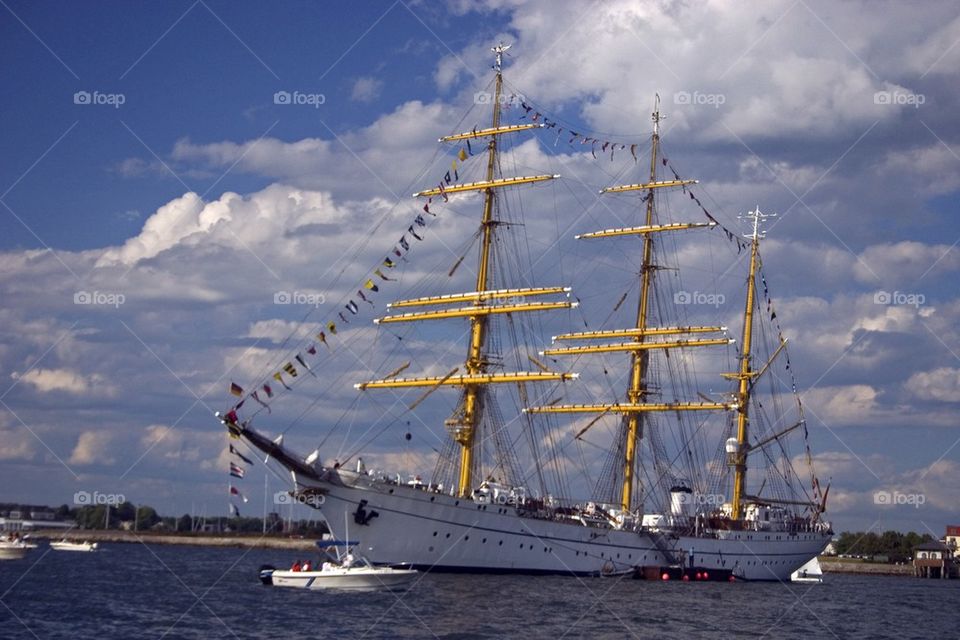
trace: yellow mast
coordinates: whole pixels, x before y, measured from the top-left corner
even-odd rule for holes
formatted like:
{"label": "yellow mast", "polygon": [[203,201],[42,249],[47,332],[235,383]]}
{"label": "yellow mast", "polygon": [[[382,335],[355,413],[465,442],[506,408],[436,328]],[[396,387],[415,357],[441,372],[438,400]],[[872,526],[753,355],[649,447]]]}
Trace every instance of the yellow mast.
{"label": "yellow mast", "polygon": [[742,516],[746,488],[747,456],[750,447],[748,442],[750,385],[757,372],[752,370],[751,359],[753,317],[756,289],[755,277],[758,264],[758,251],[761,234],[758,227],[767,214],[762,214],[758,207],[746,216],[753,221],[753,232],[746,237],[753,239],[751,245],[750,264],[744,315],[744,323],[741,341],[742,347],[739,372],[727,376],[739,381],[737,400],[738,407],[737,424],[736,449],[731,452],[729,463],[734,467],[734,484],[731,515],[734,520],[739,520]]}
{"label": "yellow mast", "polygon": [[542,352],[547,355],[577,355],[593,353],[627,352],[631,353],[631,373],[626,402],[590,404],[557,404],[525,408],[528,413],[617,413],[623,416],[626,427],[624,451],[621,470],[623,481],[619,505],[623,510],[632,511],[634,506],[638,444],[643,436],[643,415],[649,412],[707,411],[728,411],[736,409],[735,402],[682,402],[660,403],[643,401],[649,392],[646,379],[650,352],[656,350],[694,348],[728,344],[727,338],[683,339],[651,342],[650,338],[696,333],[725,332],[725,327],[652,327],[648,325],[654,273],[657,267],[654,263],[654,238],[662,233],[714,227],[716,223],[685,222],[660,224],[655,222],[654,193],[657,189],[685,187],[698,181],[680,179],[657,181],[657,166],[660,140],[659,124],[662,119],[657,95],[652,116],[654,124],[652,139],[649,178],[648,182],[607,187],[600,193],[616,193],[645,191],[646,213],[643,226],[609,229],[576,235],[578,239],[606,238],[639,235],[643,237],[643,250],[640,277],[640,293],[635,324],[633,328],[582,332],[555,336],[554,340],[583,340],[627,338],[632,341],[547,349]]}
{"label": "yellow mast", "polygon": [[[456,428],[454,436],[461,448],[457,492],[461,496],[467,495],[472,489],[472,469],[474,461],[475,435],[481,412],[480,401],[480,386],[468,383],[464,388],[464,406],[462,422]],[[481,226],[481,238],[480,257],[476,282],[476,291],[486,291],[488,287],[490,255],[494,224],[493,218],[494,189],[485,189]],[[483,373],[486,365],[483,352],[486,337],[487,315],[478,315],[471,318],[469,350],[465,366],[468,374],[475,375]],[[493,105],[492,130],[500,127],[500,101],[502,89],[502,53],[508,48],[501,44],[493,49],[496,54],[495,68],[496,72]],[[498,136],[489,136],[486,181],[493,181],[496,165]],[[474,306],[481,306],[485,303],[479,299],[474,302]]]}
{"label": "yellow mast", "polygon": [[[460,318],[468,318],[470,322],[470,337],[464,373],[459,366],[445,376],[418,376],[407,378],[391,377],[358,383],[354,386],[359,390],[422,387],[429,388],[428,394],[439,387],[456,386],[463,388],[463,400],[458,415],[445,422],[460,448],[456,495],[469,496],[473,488],[474,470],[478,463],[476,435],[483,411],[482,387],[491,384],[520,384],[528,382],[565,381],[576,379],[576,373],[540,371],[528,372],[490,371],[485,351],[489,316],[574,308],[577,304],[568,300],[540,302],[515,302],[517,298],[558,295],[569,298],[569,288],[556,286],[490,290],[491,279],[493,233],[498,221],[494,219],[495,194],[498,189],[526,185],[556,179],[559,175],[547,175],[495,178],[499,136],[535,128],[542,125],[514,125],[500,126],[503,83],[502,76],[502,55],[510,46],[501,44],[491,49],[496,55],[492,127],[453,135],[441,138],[441,142],[489,137],[487,163],[485,180],[470,183],[450,184],[414,193],[415,198],[482,190],[484,199],[480,233],[481,240],[475,291],[448,294],[397,301],[389,308],[430,307],[426,310],[386,315],[373,321],[378,324],[397,323]],[[456,303],[464,304],[459,307],[445,306]]]}
{"label": "yellow mast", "polygon": [[[621,498],[621,509],[631,510],[635,477],[637,444],[642,436],[642,413],[631,413],[626,416],[627,428],[623,467],[623,482]],[[640,278],[641,284],[635,328],[642,332],[647,327],[647,321],[652,274],[653,233],[643,235],[643,255]],[[638,404],[647,389],[645,379],[648,354],[646,350],[637,350],[631,354],[631,377],[627,397],[629,404]],[[651,148],[650,175],[649,183],[656,183],[656,169],[659,141],[659,124],[661,117],[659,111],[659,95],[655,101],[655,109],[652,115],[654,126]],[[651,228],[654,224],[654,197],[652,188],[647,191],[645,225]],[[644,333],[638,333],[634,340],[642,343],[645,338]]]}

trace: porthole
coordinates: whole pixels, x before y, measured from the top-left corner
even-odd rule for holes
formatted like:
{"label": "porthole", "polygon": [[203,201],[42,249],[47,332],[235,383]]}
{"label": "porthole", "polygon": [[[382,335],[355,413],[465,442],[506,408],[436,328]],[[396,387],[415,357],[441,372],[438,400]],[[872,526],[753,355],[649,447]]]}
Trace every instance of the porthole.
{"label": "porthole", "polygon": [[430,502],[434,502],[435,500],[435,496],[431,496],[430,498]]}
{"label": "porthole", "polygon": [[482,544],[485,544],[487,541],[487,539],[485,538],[482,539]]}
{"label": "porthole", "polygon": [[445,534],[446,539],[447,538],[450,538],[450,534],[449,532]]}
{"label": "porthole", "polygon": [[464,541],[468,541],[469,539],[469,535],[465,535],[467,536],[464,536]]}
{"label": "porthole", "polygon": [[394,493],[394,489],[390,488],[392,489],[389,489],[389,494],[393,494]]}
{"label": "porthole", "polygon": [[438,533],[439,532],[435,531],[433,533],[433,537],[437,537]]}
{"label": "porthole", "polygon": [[458,506],[459,504],[459,500],[455,501],[455,506]]}
{"label": "porthole", "polygon": [[503,540],[500,540],[498,544],[498,546],[502,546],[503,544]]}

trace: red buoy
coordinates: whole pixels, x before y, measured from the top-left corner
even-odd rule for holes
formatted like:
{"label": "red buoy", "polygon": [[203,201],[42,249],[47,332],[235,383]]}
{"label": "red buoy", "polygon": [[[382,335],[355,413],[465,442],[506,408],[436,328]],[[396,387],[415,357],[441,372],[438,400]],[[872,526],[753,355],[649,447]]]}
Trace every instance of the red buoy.
{"label": "red buoy", "polygon": [[684,574],[682,578],[683,581],[685,582],[689,582],[689,576],[685,574]]}
{"label": "red buoy", "polygon": [[702,575],[704,580],[709,580],[709,576],[708,572],[704,571]]}
{"label": "red buoy", "polygon": [[735,582],[736,578],[732,575],[728,577],[729,582]]}
{"label": "red buoy", "polygon": [[667,581],[670,579],[668,573],[664,572],[661,577],[661,578],[663,581]]}

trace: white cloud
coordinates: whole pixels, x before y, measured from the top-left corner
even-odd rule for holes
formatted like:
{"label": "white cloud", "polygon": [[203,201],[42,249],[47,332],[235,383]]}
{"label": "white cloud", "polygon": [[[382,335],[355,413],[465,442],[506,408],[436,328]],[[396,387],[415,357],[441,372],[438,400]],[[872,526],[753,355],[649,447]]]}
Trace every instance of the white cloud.
{"label": "white cloud", "polygon": [[367,103],[371,103],[379,97],[383,87],[383,81],[371,76],[361,76],[355,80],[351,90],[350,99],[357,102]]}
{"label": "white cloud", "polygon": [[16,373],[12,374],[12,378],[32,386],[42,393],[61,391],[76,395],[82,395],[90,393],[97,395],[110,395],[114,394],[114,388],[99,374],[84,375],[67,369],[47,369],[37,368],[32,369],[21,375]]}
{"label": "white cloud", "polygon": [[68,464],[79,465],[92,465],[96,464],[109,465],[115,463],[115,458],[110,450],[114,438],[109,432],[101,430],[95,431],[85,431],[81,433],[73,450],[68,460]]}
{"label": "white cloud", "polygon": [[924,372],[917,372],[910,376],[906,384],[908,390],[916,397],[923,400],[932,400],[944,402],[960,402],[960,369],[949,367],[942,367],[932,371]]}

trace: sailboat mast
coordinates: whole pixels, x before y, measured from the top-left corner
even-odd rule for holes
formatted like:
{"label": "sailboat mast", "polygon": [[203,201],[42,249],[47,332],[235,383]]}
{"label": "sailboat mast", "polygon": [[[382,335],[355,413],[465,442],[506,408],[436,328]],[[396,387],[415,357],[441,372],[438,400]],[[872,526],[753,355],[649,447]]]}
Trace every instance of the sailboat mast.
{"label": "sailboat mast", "polygon": [[734,520],[739,520],[742,515],[746,484],[749,417],[750,383],[755,374],[751,367],[751,358],[753,317],[756,289],[755,279],[758,263],[758,250],[760,237],[759,226],[766,214],[761,214],[758,207],[747,215],[752,218],[753,226],[751,249],[749,273],[745,306],[743,330],[741,341],[742,348],[739,371],[737,377],[739,381],[737,427],[737,450],[733,459],[734,465],[734,485],[731,515]]}
{"label": "sailboat mast", "polygon": [[[460,463],[457,492],[461,496],[467,496],[472,489],[472,469],[474,462],[475,435],[482,411],[480,400],[481,385],[471,384],[465,386],[463,419],[455,433],[455,438],[460,446]],[[481,229],[480,257],[477,274],[476,291],[486,291],[489,285],[490,257],[495,223],[493,219],[494,199],[494,188],[485,189]],[[484,373],[486,363],[483,352],[486,340],[487,315],[478,315],[471,318],[469,351],[465,365],[468,375]],[[502,44],[494,49],[496,56],[495,68],[496,72],[493,105],[492,128],[500,127],[502,82],[502,55],[506,48]],[[493,181],[496,165],[498,136],[491,136],[488,145],[488,155],[486,181]],[[473,305],[480,306],[485,304],[484,300],[478,298]]]}
{"label": "sailboat mast", "polygon": [[[642,413],[632,413],[627,416],[627,433],[625,446],[621,508],[625,510],[631,510],[635,478],[637,445],[643,434]],[[643,256],[640,277],[640,295],[637,314],[636,328],[640,330],[635,338],[635,342],[643,342],[645,338],[643,331],[647,326],[647,321],[653,273],[653,234],[645,234],[643,242]],[[633,351],[631,358],[631,377],[627,400],[632,404],[640,403],[646,389],[646,375],[648,352],[644,350]],[[655,100],[655,109],[652,115],[654,126],[651,148],[650,175],[649,183],[654,183],[656,179],[656,169],[659,141],[659,124],[661,117],[659,111],[659,95]],[[645,199],[646,203],[645,225],[649,226],[653,225],[654,209],[654,199],[653,190],[649,189]]]}

